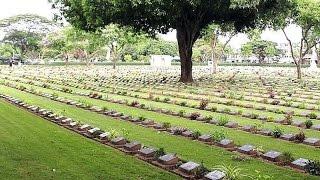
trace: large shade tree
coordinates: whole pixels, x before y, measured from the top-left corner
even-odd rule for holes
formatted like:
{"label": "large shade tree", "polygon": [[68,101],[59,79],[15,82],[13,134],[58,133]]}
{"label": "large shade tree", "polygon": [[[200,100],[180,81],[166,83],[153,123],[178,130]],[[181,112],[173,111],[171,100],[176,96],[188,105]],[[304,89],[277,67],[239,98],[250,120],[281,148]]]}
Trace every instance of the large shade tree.
{"label": "large shade tree", "polygon": [[213,23],[224,23],[229,22],[234,24],[237,30],[239,30],[247,26],[251,26],[263,19],[267,17],[273,17],[283,10],[283,5],[287,4],[287,0],[115,0],[98,0],[94,1],[90,0],[48,0],[53,4],[53,8],[59,9],[62,15],[70,23],[77,27],[87,30],[95,30],[108,24],[115,23],[125,26],[130,26],[137,30],[141,30],[154,35],[158,32],[163,33],[169,32],[172,28],[177,30],[177,37],[181,62],[181,77],[180,81],[185,82],[192,82],[192,47],[201,34],[201,30]]}

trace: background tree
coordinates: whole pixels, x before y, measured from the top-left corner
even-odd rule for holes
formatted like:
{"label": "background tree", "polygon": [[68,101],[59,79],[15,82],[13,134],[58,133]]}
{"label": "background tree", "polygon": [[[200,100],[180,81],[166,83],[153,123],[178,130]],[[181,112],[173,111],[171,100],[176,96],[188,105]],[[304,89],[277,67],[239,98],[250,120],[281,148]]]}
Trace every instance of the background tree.
{"label": "background tree", "polygon": [[[213,62],[213,73],[217,73],[218,63],[224,55],[226,50],[227,46],[235,35],[237,34],[237,30],[235,29],[233,24],[224,24],[226,23],[218,25],[219,24],[212,24],[205,28],[202,33],[204,40],[210,43],[211,51],[211,59]],[[219,40],[219,36],[220,38],[222,37],[226,38],[225,42],[220,42]]]}
{"label": "background tree", "polygon": [[23,57],[24,56],[32,58],[34,58],[39,55],[38,54],[40,50],[40,43],[42,38],[40,34],[29,32],[18,31],[14,31],[7,34],[6,35],[3,39],[2,42],[11,44],[17,48],[19,48],[21,53],[20,55]]}
{"label": "background tree", "polygon": [[[277,16],[272,19],[270,19],[273,26],[277,29],[281,29],[287,40],[289,44],[292,58],[297,69],[297,78],[300,79],[302,78],[302,74],[301,67],[303,61],[305,57],[310,51],[314,47],[315,47],[317,43],[317,39],[320,35],[318,30],[320,26],[320,1],[316,0],[293,0],[292,6],[290,8],[290,12],[286,15],[281,16]],[[285,27],[290,24],[295,24],[301,27],[302,31],[301,32],[301,37],[299,45],[298,56],[295,55],[294,46],[292,41],[287,34]]]}
{"label": "background tree", "polygon": [[58,8],[67,21],[77,27],[87,30],[95,30],[111,23],[116,23],[122,26],[130,26],[137,30],[141,30],[155,36],[156,32],[165,33],[172,28],[177,30],[177,37],[181,62],[181,76],[180,81],[185,82],[192,82],[192,49],[194,44],[201,34],[201,31],[210,24],[214,22],[218,24],[228,22],[233,23],[237,30],[247,26],[252,26],[257,22],[261,22],[262,19],[276,16],[279,11],[283,11],[283,4],[287,4],[287,0],[257,0],[253,1],[241,0],[233,0],[229,1],[221,0],[191,0],[187,1],[165,0],[119,0],[115,1],[111,0],[95,1],[84,0],[80,2],[75,0],[50,0],[53,4],[53,8]]}
{"label": "background tree", "polygon": [[258,61],[260,64],[264,63],[266,58],[275,57],[280,55],[281,53],[281,51],[276,47],[276,43],[269,41],[261,39],[262,30],[260,29],[253,29],[249,31],[248,30],[247,34],[250,41],[242,45],[241,50],[241,54],[245,57],[249,57],[253,55],[256,57],[257,57]]}
{"label": "background tree", "polygon": [[3,19],[0,20],[0,30],[6,33],[8,33],[16,31],[29,32],[37,34],[46,34],[59,30],[61,27],[61,25],[44,17],[38,15],[30,14],[20,14],[22,15],[18,15]]}
{"label": "background tree", "polygon": [[5,43],[1,43],[0,46],[0,57],[4,59],[8,59],[12,58],[15,54],[20,54],[20,49],[17,48],[11,44]]}

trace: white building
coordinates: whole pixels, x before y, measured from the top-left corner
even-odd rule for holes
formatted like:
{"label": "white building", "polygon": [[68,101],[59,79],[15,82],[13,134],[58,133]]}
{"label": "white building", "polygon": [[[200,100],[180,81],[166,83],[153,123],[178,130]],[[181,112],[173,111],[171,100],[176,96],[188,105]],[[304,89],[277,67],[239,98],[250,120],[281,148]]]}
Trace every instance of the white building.
{"label": "white building", "polygon": [[171,66],[171,63],[173,59],[173,57],[169,55],[152,55],[150,61],[150,65],[154,67],[167,67]]}

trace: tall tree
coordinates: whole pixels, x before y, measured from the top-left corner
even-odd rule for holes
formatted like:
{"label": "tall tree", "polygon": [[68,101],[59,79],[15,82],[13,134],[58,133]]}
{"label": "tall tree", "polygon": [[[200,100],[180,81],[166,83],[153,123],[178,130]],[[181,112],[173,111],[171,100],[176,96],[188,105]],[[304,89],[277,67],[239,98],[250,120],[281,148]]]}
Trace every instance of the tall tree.
{"label": "tall tree", "polygon": [[96,1],[88,0],[49,0],[53,3],[53,7],[59,9],[61,13],[69,23],[86,30],[95,30],[108,24],[115,23],[125,26],[130,26],[137,30],[141,30],[154,35],[158,32],[162,33],[166,33],[172,28],[177,30],[177,37],[181,62],[181,76],[180,81],[185,82],[192,82],[192,47],[201,34],[201,30],[213,22],[220,23],[233,22],[237,30],[247,26],[253,26],[257,22],[267,17],[271,17],[276,16],[279,12],[283,10],[283,4],[287,4],[288,0],[232,0],[228,1],[224,0],[116,0],[100,0]]}
{"label": "tall tree", "polygon": [[[293,0],[292,7],[291,5],[290,12],[285,16],[278,16],[272,19],[271,20],[272,24],[276,29],[280,29],[283,33],[289,44],[292,59],[293,59],[297,69],[297,78],[300,79],[302,78],[302,73],[301,66],[304,59],[307,54],[310,53],[311,49],[314,48],[319,40],[320,34],[320,0]],[[285,27],[290,24],[295,24],[301,27],[302,31],[301,32],[301,37],[298,49],[298,54],[296,57],[293,44],[285,29]]]}
{"label": "tall tree", "polygon": [[[213,62],[213,73],[217,72],[218,65],[218,61],[224,56],[227,46],[230,42],[232,39],[237,33],[236,29],[234,29],[234,25],[233,24],[229,24],[223,23],[225,24],[216,25],[218,24],[212,24],[207,27],[203,32],[204,39],[210,43],[211,51],[211,59]],[[227,39],[220,45],[220,49],[218,51],[219,41],[219,37],[224,37]]]}
{"label": "tall tree", "polygon": [[21,56],[25,56],[28,54],[26,53],[32,54],[36,53],[37,55],[40,50],[40,44],[42,37],[42,35],[37,33],[20,31],[12,31],[12,32],[5,34],[7,35],[3,38],[2,42],[11,44],[17,48],[19,48],[21,53]]}

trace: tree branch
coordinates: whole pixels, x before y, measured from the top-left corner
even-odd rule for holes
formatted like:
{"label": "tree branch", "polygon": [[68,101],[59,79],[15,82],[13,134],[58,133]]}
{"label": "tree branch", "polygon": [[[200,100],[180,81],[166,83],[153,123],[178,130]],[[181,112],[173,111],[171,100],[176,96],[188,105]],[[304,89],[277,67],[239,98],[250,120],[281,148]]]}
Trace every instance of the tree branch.
{"label": "tree branch", "polygon": [[284,29],[283,28],[281,29],[285,36],[285,37],[289,44],[292,58],[293,58],[295,64],[298,65],[298,63],[294,55],[293,47],[292,42],[287,35]]}

